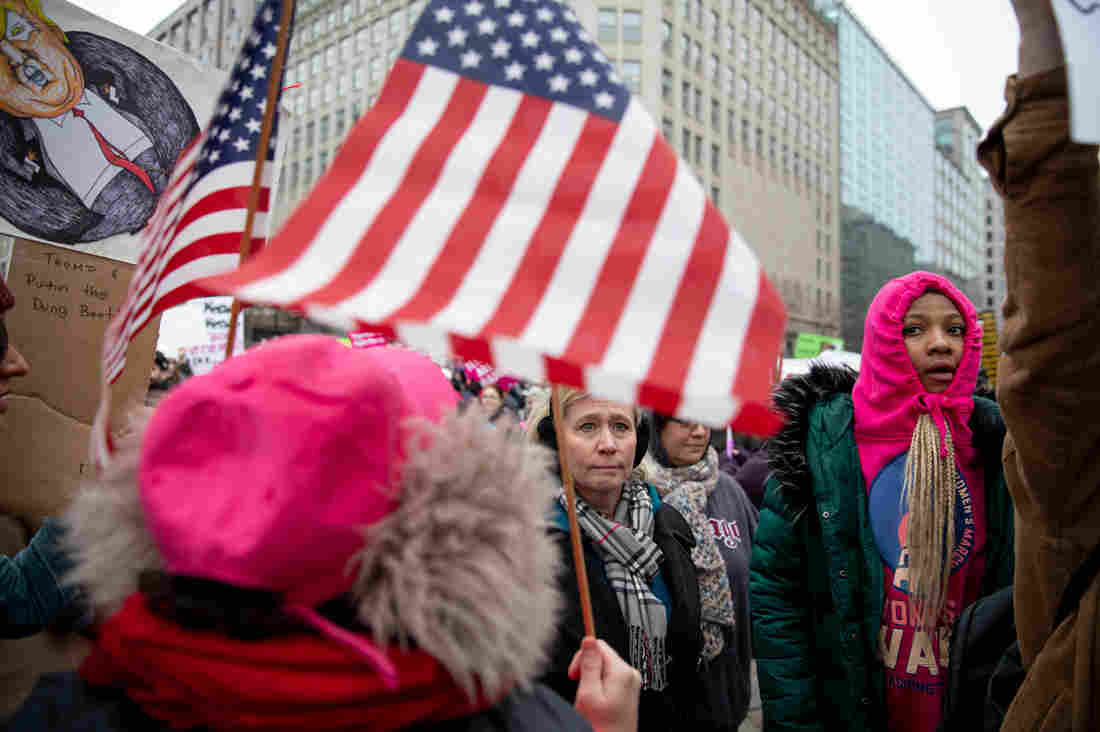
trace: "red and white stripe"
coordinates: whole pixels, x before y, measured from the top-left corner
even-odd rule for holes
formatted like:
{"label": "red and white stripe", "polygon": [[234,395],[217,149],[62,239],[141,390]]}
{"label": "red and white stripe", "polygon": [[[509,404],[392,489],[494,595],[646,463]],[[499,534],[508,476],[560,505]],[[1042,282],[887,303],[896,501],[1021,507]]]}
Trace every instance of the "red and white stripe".
{"label": "red and white stripe", "polygon": [[[198,279],[230,271],[238,265],[241,239],[255,164],[251,162],[234,163],[212,171],[188,190],[201,147],[201,136],[183,152],[147,230],[147,241],[137,265],[123,309],[107,335],[104,347],[104,370],[108,383],[114,383],[124,370],[128,345],[147,324],[164,310],[203,294],[194,284]],[[265,181],[252,231],[265,231],[268,195]],[[264,238],[253,236],[253,249],[260,247]],[[270,179],[270,166],[265,166],[263,178]]]}
{"label": "red and white stripe", "polygon": [[328,173],[263,253],[232,273],[203,281],[206,291],[303,311],[316,320],[347,329],[382,326],[406,344],[441,356],[452,353],[526,378],[580,386],[607,397],[654,407],[662,412],[714,424],[730,423],[745,430],[764,431],[775,425],[766,408],[771,372],[783,335],[785,310],[750,249],[726,225],[689,169],[670,148],[644,108],[633,99],[619,125],[575,107],[462,78],[450,72],[399,59],[376,106],[354,130]]}

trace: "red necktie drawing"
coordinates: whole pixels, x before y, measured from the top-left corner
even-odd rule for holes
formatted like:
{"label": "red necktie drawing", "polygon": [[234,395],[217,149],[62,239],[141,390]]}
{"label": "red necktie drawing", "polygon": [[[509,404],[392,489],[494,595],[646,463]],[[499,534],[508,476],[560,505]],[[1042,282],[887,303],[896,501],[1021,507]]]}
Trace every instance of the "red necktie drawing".
{"label": "red necktie drawing", "polygon": [[89,126],[105,158],[112,164],[127,170],[139,178],[149,191],[155,193],[155,189],[151,180],[144,170],[130,160],[119,150],[105,139],[90,119],[87,118],[83,110],[74,107],[71,111],[73,115],[85,121]]}

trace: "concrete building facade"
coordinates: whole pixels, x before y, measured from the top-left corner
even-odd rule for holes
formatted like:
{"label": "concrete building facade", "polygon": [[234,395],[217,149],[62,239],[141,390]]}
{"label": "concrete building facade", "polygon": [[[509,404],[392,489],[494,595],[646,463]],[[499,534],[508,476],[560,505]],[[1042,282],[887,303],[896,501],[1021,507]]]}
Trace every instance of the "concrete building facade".
{"label": "concrete building facade", "polygon": [[[586,0],[573,4],[577,15],[695,173],[704,189],[755,251],[789,307],[789,347],[800,331],[839,335],[839,100],[836,29],[804,0]],[[286,84],[301,84],[283,95],[294,116],[279,182],[277,223],[302,199],[331,162],[349,129],[371,105],[427,0],[299,0],[287,71]],[[219,41],[191,43],[193,18],[250,19],[252,0],[190,0],[152,31],[152,37],[223,66],[231,64],[242,37],[233,25],[198,36]]]}
{"label": "concrete building facade", "polygon": [[983,267],[982,241],[984,210],[984,177],[976,158],[975,152],[981,129],[965,106],[937,112],[935,126],[935,197],[933,237],[929,247],[917,250],[916,265],[948,277],[967,294],[976,306],[981,307],[983,288],[981,274]]}

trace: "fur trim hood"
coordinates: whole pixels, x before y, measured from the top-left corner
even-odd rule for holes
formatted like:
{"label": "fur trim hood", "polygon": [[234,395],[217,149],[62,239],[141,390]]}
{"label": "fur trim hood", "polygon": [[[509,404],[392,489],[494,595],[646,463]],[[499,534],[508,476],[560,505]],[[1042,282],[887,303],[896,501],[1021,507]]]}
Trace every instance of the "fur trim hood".
{"label": "fur trim hood", "polygon": [[785,418],[785,425],[767,444],[769,467],[775,475],[780,491],[793,501],[806,500],[811,484],[811,474],[806,455],[806,445],[811,411],[816,404],[838,394],[851,394],[857,379],[857,372],[846,366],[833,366],[815,361],[807,374],[787,377],[776,387],[773,397],[775,407]]}
{"label": "fur trim hood", "polygon": [[[438,424],[419,419],[408,421],[407,458],[400,473],[399,504],[393,512],[363,530],[364,545],[349,565],[359,567],[351,592],[361,620],[379,646],[413,643],[440,661],[472,697],[479,688],[491,697],[516,685],[527,686],[540,670],[551,642],[560,601],[556,587],[557,549],[545,529],[545,517],[555,492],[546,449],[513,439],[506,430],[493,429],[475,409],[464,415],[452,414]],[[161,569],[161,559],[143,514],[136,479],[144,427],[139,425],[119,443],[119,454],[102,478],[84,486],[64,518],[76,566],[67,581],[83,585],[100,615],[112,615],[137,588],[141,571]]]}

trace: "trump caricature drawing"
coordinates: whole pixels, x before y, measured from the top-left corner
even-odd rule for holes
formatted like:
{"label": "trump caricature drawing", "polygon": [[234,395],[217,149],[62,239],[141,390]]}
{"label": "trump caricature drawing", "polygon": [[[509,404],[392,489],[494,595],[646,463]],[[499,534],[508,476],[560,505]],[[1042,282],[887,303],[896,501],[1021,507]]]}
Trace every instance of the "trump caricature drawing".
{"label": "trump caricature drawing", "polygon": [[66,32],[45,14],[40,0],[0,0],[0,215],[30,235],[54,242],[70,245],[96,241],[121,233],[136,233],[145,226],[180,152],[199,131],[193,111],[173,82],[154,63],[132,49],[109,38],[86,32]]}

